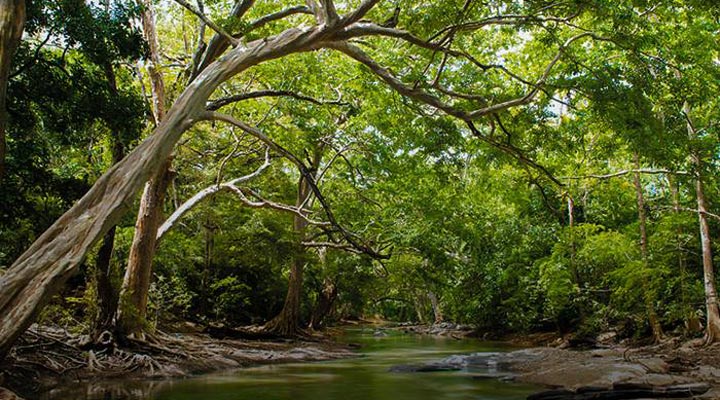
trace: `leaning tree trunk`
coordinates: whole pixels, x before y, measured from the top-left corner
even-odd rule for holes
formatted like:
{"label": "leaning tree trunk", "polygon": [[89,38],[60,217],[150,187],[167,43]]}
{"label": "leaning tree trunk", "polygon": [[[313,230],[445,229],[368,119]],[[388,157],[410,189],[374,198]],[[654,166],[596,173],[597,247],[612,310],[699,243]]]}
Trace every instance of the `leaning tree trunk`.
{"label": "leaning tree trunk", "polygon": [[7,88],[13,56],[21,40],[26,18],[25,4],[25,0],[0,0],[0,179],[3,178],[5,171],[6,149],[6,129],[8,116],[6,108],[6,102]]}
{"label": "leaning tree trunk", "polygon": [[[638,171],[640,167],[639,155],[635,152],[634,157],[636,171],[634,174],[634,183],[636,194],[638,213],[640,236],[640,244],[642,264],[645,274],[648,274],[649,263],[648,262],[648,251],[647,218],[645,210],[645,204],[643,190],[640,179],[640,173]],[[661,342],[663,335],[662,327],[658,319],[654,304],[654,296],[648,283],[649,279],[643,279],[643,289],[647,315],[652,331],[653,337],[656,342]]]}
{"label": "leaning tree trunk", "polygon": [[146,181],[159,170],[181,136],[192,124],[204,118],[206,102],[218,86],[233,76],[257,64],[293,53],[313,50],[323,34],[319,29],[293,29],[273,37],[262,39],[234,49],[209,67],[193,81],[177,99],[165,118],[150,137],[134,149],[131,153],[101,176],[89,191],[35,241],[12,265],[0,278],[0,360],[5,356],[21,333],[31,324],[38,312],[76,270],[88,251],[125,213],[132,203],[134,196]]}

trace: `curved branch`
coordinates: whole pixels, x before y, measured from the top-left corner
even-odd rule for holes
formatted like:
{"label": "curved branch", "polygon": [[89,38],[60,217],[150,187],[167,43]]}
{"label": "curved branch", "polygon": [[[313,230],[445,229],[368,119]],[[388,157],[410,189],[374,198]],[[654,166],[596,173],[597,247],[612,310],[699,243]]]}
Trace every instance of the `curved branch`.
{"label": "curved branch", "polygon": [[178,220],[204,199],[222,190],[228,189],[236,184],[250,180],[260,175],[266,169],[270,166],[270,161],[269,148],[266,148],[265,159],[264,163],[252,173],[223,183],[212,185],[200,191],[193,196],[176,209],[163,223],[158,229],[155,240],[159,241]]}

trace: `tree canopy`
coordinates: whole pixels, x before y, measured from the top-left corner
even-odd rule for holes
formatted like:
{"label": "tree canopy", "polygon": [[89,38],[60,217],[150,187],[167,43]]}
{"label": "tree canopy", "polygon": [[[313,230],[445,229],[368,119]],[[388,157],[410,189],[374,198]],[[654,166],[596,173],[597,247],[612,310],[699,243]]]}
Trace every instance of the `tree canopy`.
{"label": "tree canopy", "polygon": [[[720,325],[713,267],[717,258],[719,182],[717,178],[720,68],[717,42],[720,8],[706,1],[507,0],[383,1],[145,0],[22,2],[0,2],[3,8],[26,7],[25,32],[8,62],[7,85],[0,223],[0,357],[21,333],[36,318],[91,332],[102,293],[115,292],[119,334],[139,334],[180,319],[233,326],[259,324],[286,336],[333,319],[376,316],[391,320],[456,321],[493,333],[553,330],[589,335],[612,329],[627,337],[663,336],[664,331],[693,336],[704,330],[708,342],[720,339]],[[148,287],[131,285],[129,254],[147,260]],[[154,189],[160,215],[154,226],[142,222]],[[143,228],[154,240],[145,253],[132,251]],[[110,245],[109,269],[100,268],[102,237]]]}

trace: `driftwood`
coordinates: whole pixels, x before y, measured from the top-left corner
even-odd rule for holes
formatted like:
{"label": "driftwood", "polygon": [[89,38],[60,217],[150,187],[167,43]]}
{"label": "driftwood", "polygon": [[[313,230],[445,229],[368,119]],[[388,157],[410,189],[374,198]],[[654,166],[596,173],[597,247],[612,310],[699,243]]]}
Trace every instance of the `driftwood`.
{"label": "driftwood", "polygon": [[582,387],[575,390],[562,389],[550,390],[533,394],[527,397],[527,400],[620,400],[668,398],[689,398],[703,394],[709,390],[710,386],[704,383],[700,383],[666,386],[656,386],[644,384],[618,383],[610,387]]}

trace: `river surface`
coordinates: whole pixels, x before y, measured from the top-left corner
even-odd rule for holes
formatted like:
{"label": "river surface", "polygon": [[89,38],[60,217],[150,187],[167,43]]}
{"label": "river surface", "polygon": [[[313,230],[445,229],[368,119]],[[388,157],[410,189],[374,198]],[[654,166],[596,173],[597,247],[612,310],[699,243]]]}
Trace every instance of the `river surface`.
{"label": "river surface", "polygon": [[110,400],[122,399],[133,400],[371,400],[439,400],[462,399],[493,400],[520,400],[538,389],[531,386],[488,379],[477,379],[482,371],[459,371],[412,373],[397,373],[387,371],[391,366],[401,364],[417,364],[440,359],[455,354],[513,350],[497,343],[411,335],[390,331],[387,337],[374,337],[372,328],[348,329],[341,340],[360,344],[359,357],[334,361],[268,365],[210,374],[179,380],[96,383],[90,386],[81,385],[44,399],[51,400],[63,399]]}

